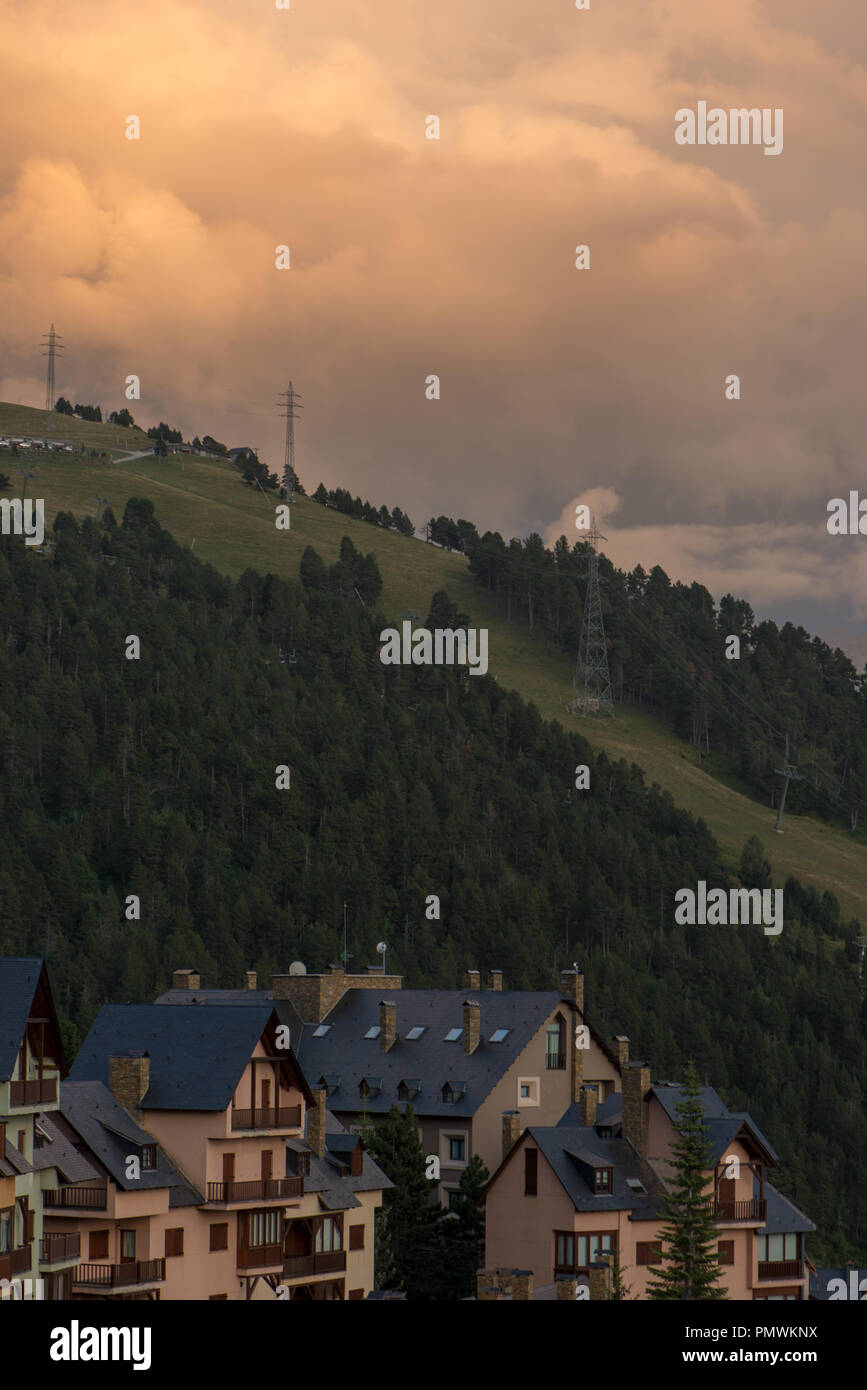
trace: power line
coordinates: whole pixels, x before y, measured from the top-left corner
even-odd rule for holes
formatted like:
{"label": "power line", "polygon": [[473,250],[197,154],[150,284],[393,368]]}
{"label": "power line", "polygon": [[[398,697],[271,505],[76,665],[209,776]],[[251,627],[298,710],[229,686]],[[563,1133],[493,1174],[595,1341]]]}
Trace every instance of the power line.
{"label": "power line", "polygon": [[55,358],[64,351],[62,338],[56,334],[54,323],[51,322],[49,334],[42,334],[42,345],[46,350],[40,354],[47,357],[46,400],[45,410],[48,416],[47,429],[52,431],[55,421]]}

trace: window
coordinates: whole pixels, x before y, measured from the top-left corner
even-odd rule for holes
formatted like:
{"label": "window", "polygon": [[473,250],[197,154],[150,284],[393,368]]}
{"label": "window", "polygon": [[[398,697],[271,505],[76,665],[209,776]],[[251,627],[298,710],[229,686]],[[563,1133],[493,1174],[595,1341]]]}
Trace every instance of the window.
{"label": "window", "polygon": [[511,1029],[507,1028],[497,1028],[488,1041],[491,1043],[502,1043],[510,1033]]}
{"label": "window", "polygon": [[325,1036],[332,1026],[325,1024],[320,1024],[313,1031],[313,1037],[321,1037]]}
{"label": "window", "polygon": [[559,1018],[546,1029],[546,1069],[565,1069],[566,1059],[563,1044],[563,1021]]}
{"label": "window", "polygon": [[244,1217],[247,1237],[246,1248],[250,1249],[268,1245],[276,1245],[281,1239],[280,1210],[260,1210],[246,1213]]}
{"label": "window", "polygon": [[783,1233],[771,1235],[758,1235],[758,1263],[785,1261],[793,1261],[798,1259],[798,1238],[797,1233]]}
{"label": "window", "polygon": [[525,1153],[525,1195],[537,1195],[538,1150],[530,1148],[526,1148]]}
{"label": "window", "polygon": [[228,1223],[215,1223],[210,1225],[210,1251],[219,1251],[228,1249]]}
{"label": "window", "polygon": [[612,1189],[612,1179],[613,1169],[606,1167],[595,1169],[594,1192],[604,1194],[610,1193]]}
{"label": "window", "polygon": [[463,1100],[465,1097],[467,1087],[465,1082],[446,1082],[443,1088],[442,1095],[444,1103],[456,1104]]}
{"label": "window", "polygon": [[447,1195],[448,1211],[462,1211],[461,1203],[462,1195],[459,1189],[444,1189]]}
{"label": "window", "polygon": [[122,1229],[120,1232],[120,1256],[121,1262],[132,1261],[136,1260],[136,1231],[133,1229]]}
{"label": "window", "polygon": [[209,1301],[219,1301],[228,1300],[228,1295],[225,1293],[217,1293],[209,1296]]}
{"label": "window", "polygon": [[13,1245],[14,1208],[6,1208],[0,1211],[0,1253],[6,1253],[11,1252]]}
{"label": "window", "polygon": [[573,1233],[558,1231],[555,1235],[555,1264],[557,1268],[575,1269],[575,1239]]}
{"label": "window", "polygon": [[576,1234],[576,1251],[578,1267],[585,1267],[598,1259],[599,1254],[611,1253],[616,1245],[616,1232],[596,1232],[585,1234]]}
{"label": "window", "polygon": [[18,1133],[18,1138],[17,1147],[18,1151],[23,1157],[25,1153],[26,1137],[26,1131],[20,1130]]}
{"label": "window", "polygon": [[109,1256],[109,1230],[91,1231],[89,1238],[89,1260],[94,1261],[107,1260]]}
{"label": "window", "polygon": [[184,1252],[183,1246],[184,1228],[170,1228],[165,1231],[165,1257],[172,1257],[182,1256]]}
{"label": "window", "polygon": [[538,1078],[518,1078],[518,1106],[534,1106],[539,1105],[539,1082]]}
{"label": "window", "polygon": [[315,1241],[315,1253],[322,1253],[337,1252],[342,1250],[342,1230],[341,1219],[337,1217],[324,1217],[317,1227]]}
{"label": "window", "polygon": [[261,1096],[261,1107],[267,1109],[271,1107],[271,1081],[264,1079],[260,1082]]}
{"label": "window", "polygon": [[656,1265],[661,1258],[661,1243],[657,1241],[636,1242],[636,1265]]}
{"label": "window", "polygon": [[380,1033],[380,1025],[374,1025],[368,1029],[364,1036],[367,1039],[376,1039]]}
{"label": "window", "polygon": [[365,1243],[364,1239],[365,1231],[363,1225],[357,1224],[349,1227],[349,1251],[365,1249]]}
{"label": "window", "polygon": [[366,1098],[378,1094],[382,1088],[382,1078],[374,1077],[366,1077],[362,1079],[359,1087],[359,1091],[362,1098]]}
{"label": "window", "polygon": [[444,1041],[452,1042],[458,1040],[462,1036],[463,1028],[456,1027],[449,1030],[449,1031],[445,1036]]}
{"label": "window", "polygon": [[142,1147],[141,1164],[142,1170],[153,1170],[157,1167],[156,1160],[156,1145],[152,1144],[147,1144]]}
{"label": "window", "polygon": [[426,1026],[416,1026],[411,1028],[406,1035],[406,1040],[418,1040],[426,1030]]}
{"label": "window", "polygon": [[459,1137],[449,1137],[449,1154],[450,1160],[457,1161],[465,1161],[465,1155],[466,1141],[464,1136]]}
{"label": "window", "polygon": [[718,1258],[720,1265],[734,1265],[734,1240],[718,1241]]}

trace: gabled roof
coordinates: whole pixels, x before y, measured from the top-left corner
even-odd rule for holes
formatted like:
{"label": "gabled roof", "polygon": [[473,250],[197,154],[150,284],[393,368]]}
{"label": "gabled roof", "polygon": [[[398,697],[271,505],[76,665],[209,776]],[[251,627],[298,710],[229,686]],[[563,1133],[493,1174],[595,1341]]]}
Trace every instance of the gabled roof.
{"label": "gabled roof", "polygon": [[[63,1124],[82,1141],[88,1153],[121,1189],[131,1191],[166,1188],[177,1189],[177,1200],[170,1205],[201,1205],[204,1199],[165,1154],[154,1138],[134,1122],[118,1103],[105,1085],[98,1081],[64,1081],[60,1090],[60,1114]],[[139,1178],[127,1178],[127,1159],[132,1154],[140,1158],[142,1147],[152,1144],[156,1149],[156,1168],[142,1169]]]}
{"label": "gabled roof", "polygon": [[[778,1160],[778,1156],[750,1115],[745,1112],[731,1112],[713,1087],[703,1086],[700,1090],[700,1097],[705,1116],[712,1161],[716,1163],[733,1140],[737,1138],[763,1151],[765,1159],[775,1164]],[[680,1122],[676,1107],[684,1098],[683,1088],[679,1083],[659,1082],[651,1086],[652,1093],[660,1103],[676,1129]]]}
{"label": "gabled roof", "polygon": [[[71,1081],[95,1080],[107,1085],[110,1056],[146,1052],[150,1058],[149,1087],[140,1105],[143,1110],[221,1111],[227,1109],[257,1043],[278,1020],[270,1004],[247,1008],[216,1005],[199,1009],[161,1007],[157,1005],[107,1005],[102,1008],[80,1050],[70,1074]],[[285,1057],[309,1103],[313,1098],[292,1051],[286,1048]]]}
{"label": "gabled roof", "polygon": [[0,961],[0,1082],[10,1080],[15,1067],[17,1055],[22,1042],[37,991],[43,996],[39,1007],[44,1009],[52,1031],[51,1044],[62,1073],[65,1067],[59,1029],[53,1004],[47,973],[42,958],[25,958],[3,957]]}
{"label": "gabled roof", "polygon": [[[562,1125],[547,1127],[529,1127],[523,1134],[486,1185],[485,1194],[496,1181],[505,1166],[523,1149],[529,1138],[534,1141],[578,1212],[605,1212],[628,1211],[632,1220],[653,1220],[661,1215],[665,1187],[648,1163],[637,1155],[626,1140],[599,1138],[592,1127],[569,1128]],[[594,1191],[593,1176],[596,1166],[612,1169],[610,1190],[601,1194]],[[638,1181],[645,1191],[629,1185],[629,1180]]]}
{"label": "gabled roof", "polygon": [[788,1199],[769,1183],[765,1180],[764,1191],[766,1202],[766,1224],[756,1232],[761,1235],[788,1232],[796,1232],[807,1233],[815,1230],[816,1226]]}
{"label": "gabled roof", "polygon": [[[34,1145],[34,1168],[38,1170],[56,1169],[61,1180],[67,1183],[86,1182],[101,1177],[99,1170],[90,1163],[86,1156],[77,1149],[73,1140],[57,1122],[56,1115],[60,1112],[50,1112],[37,1116],[37,1127],[44,1137],[38,1146]],[[61,1083],[61,1095],[65,1083]]]}
{"label": "gabled roof", "polygon": [[154,1002],[159,1005],[176,1005],[199,1006],[208,1005],[269,1006],[277,1013],[280,1023],[289,1027],[291,1046],[297,1052],[298,1043],[304,1027],[301,1017],[290,1000],[274,999],[272,989],[255,990],[239,989],[232,990],[204,989],[193,990],[172,988],[159,996]]}
{"label": "gabled roof", "polygon": [[[614,1092],[603,1102],[597,1106],[596,1117],[596,1124],[600,1126],[615,1129],[621,1125],[622,1117],[622,1095],[618,1092]],[[581,1127],[580,1101],[574,1101],[566,1110],[558,1123],[558,1127],[574,1128]]]}
{"label": "gabled roof", "polygon": [[[561,1008],[568,1019],[570,1006],[559,991],[487,991],[479,997],[481,1016],[480,1044],[471,1055],[464,1052],[462,1039],[447,1043],[444,1038],[451,1029],[462,1028],[466,990],[408,990],[380,992],[350,987],[326,1016],[330,1031],[317,1039],[305,1025],[298,1047],[299,1060],[307,1075],[340,1077],[340,1085],[327,1102],[337,1112],[385,1113],[399,1101],[398,1087],[409,1078],[419,1081],[422,1093],[413,1105],[418,1116],[473,1115],[551,1014]],[[397,1039],[388,1052],[381,1051],[379,1038],[367,1039],[364,1034],[379,1021],[380,998],[397,1006]],[[382,1089],[362,1102],[359,1089],[363,1077],[382,1078]],[[445,1085],[466,1084],[466,1090],[458,1104],[442,1100]],[[510,1030],[503,1042],[491,1043],[487,1040],[501,1027]],[[408,1041],[405,1035],[412,1027],[425,1028],[420,1038]]]}

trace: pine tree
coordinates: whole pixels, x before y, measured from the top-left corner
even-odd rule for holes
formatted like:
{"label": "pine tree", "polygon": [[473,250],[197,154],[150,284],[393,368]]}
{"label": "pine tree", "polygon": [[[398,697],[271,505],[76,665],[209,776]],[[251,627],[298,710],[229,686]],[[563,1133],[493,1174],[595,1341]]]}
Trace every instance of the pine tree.
{"label": "pine tree", "polygon": [[672,1144],[674,1170],[664,1205],[667,1222],[661,1234],[663,1249],[660,1267],[651,1269],[652,1280],[648,1285],[648,1298],[654,1300],[715,1300],[728,1298],[726,1290],[717,1284],[720,1272],[716,1249],[716,1226],[711,1204],[706,1193],[706,1172],[712,1165],[695,1063],[690,1061],[685,1070],[682,1100],[675,1106],[679,1119],[677,1139]]}
{"label": "pine tree", "polygon": [[392,1287],[404,1290],[410,1299],[425,1299],[438,1284],[437,1238],[440,1209],[429,1201],[432,1181],[425,1177],[426,1158],[418,1136],[417,1123],[411,1104],[403,1114],[395,1103],[387,1115],[368,1136],[366,1149],[395,1185],[383,1195],[384,1217],[381,1221],[379,1255],[386,1265],[391,1262],[395,1277]]}
{"label": "pine tree", "polygon": [[485,1242],[485,1213],[478,1200],[490,1175],[479,1155],[474,1155],[462,1171],[458,1191],[454,1198],[452,1207],[442,1218],[444,1298],[461,1299],[475,1295],[477,1271],[484,1266]]}

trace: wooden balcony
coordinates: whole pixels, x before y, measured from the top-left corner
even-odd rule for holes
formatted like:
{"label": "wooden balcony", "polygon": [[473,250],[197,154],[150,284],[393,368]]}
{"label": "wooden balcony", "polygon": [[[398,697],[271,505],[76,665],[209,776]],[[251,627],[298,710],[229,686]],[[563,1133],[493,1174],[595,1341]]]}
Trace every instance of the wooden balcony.
{"label": "wooden balcony", "polygon": [[340,1251],[314,1254],[283,1257],[283,1275],[287,1280],[346,1270],[346,1252]]}
{"label": "wooden balcony", "polygon": [[145,1261],[127,1261],[116,1264],[98,1263],[79,1264],[73,1276],[73,1283],[86,1288],[113,1289],[125,1288],[134,1285],[152,1284],[162,1282],[165,1278],[165,1258],[158,1258]]}
{"label": "wooden balcony", "polygon": [[53,1190],[43,1190],[43,1205],[47,1208],[73,1208],[93,1210],[107,1210],[107,1187],[92,1187],[83,1185],[72,1184]]}
{"label": "wooden balcony", "polygon": [[260,1246],[247,1248],[238,1248],[236,1263],[237,1268],[243,1270],[269,1268],[279,1270],[283,1266],[282,1243],[279,1242]]}
{"label": "wooden balcony", "polygon": [[771,1279],[775,1280],[792,1278],[797,1279],[803,1278],[803,1270],[801,1260],[794,1260],[758,1262],[758,1280]]}
{"label": "wooden balcony", "polygon": [[711,1202],[714,1215],[718,1220],[728,1222],[764,1222],[766,1218],[766,1199],[754,1198],[746,1201],[715,1200]]}
{"label": "wooden balcony", "polygon": [[32,1106],[45,1103],[57,1103],[57,1078],[46,1078],[42,1080],[11,1081],[10,1086],[10,1106],[15,1107]]}
{"label": "wooden balcony", "polygon": [[265,1107],[241,1109],[233,1108],[230,1128],[234,1131],[248,1131],[293,1128],[301,1128],[301,1105],[284,1107]]}
{"label": "wooden balcony", "polygon": [[17,1274],[29,1272],[32,1266],[32,1245],[27,1245],[4,1254],[0,1254],[0,1278],[10,1279]]}
{"label": "wooden balcony", "polygon": [[41,1263],[51,1263],[79,1257],[80,1253],[80,1232],[71,1232],[69,1233],[48,1233],[41,1238],[39,1259]]}
{"label": "wooden balcony", "polygon": [[249,1181],[211,1182],[207,1183],[207,1202],[223,1205],[295,1198],[300,1198],[304,1192],[304,1177],[289,1177],[277,1179],[261,1179]]}

